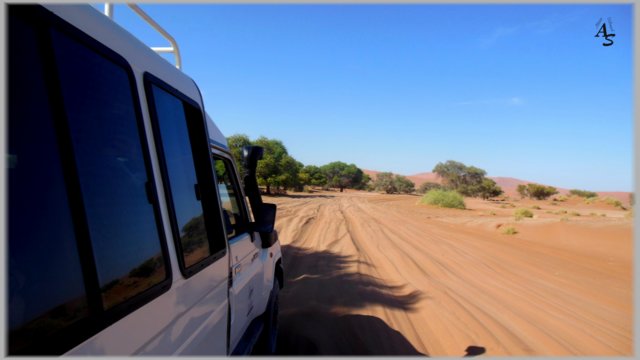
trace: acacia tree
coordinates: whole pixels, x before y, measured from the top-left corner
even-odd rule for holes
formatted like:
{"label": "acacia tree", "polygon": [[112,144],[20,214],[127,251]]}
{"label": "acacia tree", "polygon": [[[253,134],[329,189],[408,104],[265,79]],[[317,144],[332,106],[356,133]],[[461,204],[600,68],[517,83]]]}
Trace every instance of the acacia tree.
{"label": "acacia tree", "polygon": [[415,191],[415,185],[412,181],[405,177],[401,175],[396,175],[394,179],[394,181],[396,185],[397,191],[403,193],[407,194],[411,193]]}
{"label": "acacia tree", "polygon": [[327,185],[339,188],[341,193],[346,188],[357,188],[362,182],[364,173],[354,164],[347,164],[343,162],[337,161],[322,166],[321,169],[327,180]]}
{"label": "acacia tree", "polygon": [[376,175],[376,179],[373,184],[374,188],[378,191],[383,191],[389,194],[400,192],[401,193],[412,193],[415,189],[415,185],[412,181],[405,177],[400,175],[395,175],[390,172],[381,172]]}
{"label": "acacia tree", "polygon": [[308,165],[303,167],[299,174],[299,178],[302,184],[305,185],[319,186],[323,186],[327,183],[327,179],[325,175],[322,171],[320,167],[313,165]]}
{"label": "acacia tree", "polygon": [[397,188],[394,179],[394,174],[390,172],[382,172],[377,174],[373,186],[378,191],[383,191],[387,193],[387,194],[391,194],[397,192]]}
{"label": "acacia tree", "polygon": [[439,163],[434,167],[433,172],[439,175],[443,180],[444,186],[456,191],[465,196],[488,198],[502,194],[502,189],[493,180],[486,178],[486,171],[482,169],[472,166],[468,166],[459,162],[450,160],[443,163]]}
{"label": "acacia tree", "polygon": [[291,157],[288,153],[286,148],[280,140],[266,138],[263,136],[253,142],[253,145],[264,147],[263,159],[258,162],[256,173],[258,179],[258,183],[266,187],[266,193],[271,195],[271,189],[275,186],[277,190],[281,187],[287,188],[293,186],[297,180],[299,168],[301,164]]}

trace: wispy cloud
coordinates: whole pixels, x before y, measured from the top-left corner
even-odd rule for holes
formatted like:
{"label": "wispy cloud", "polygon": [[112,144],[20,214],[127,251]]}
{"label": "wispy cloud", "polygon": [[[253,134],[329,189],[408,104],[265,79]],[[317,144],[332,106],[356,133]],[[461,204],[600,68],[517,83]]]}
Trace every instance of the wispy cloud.
{"label": "wispy cloud", "polygon": [[536,20],[511,26],[507,26],[501,25],[497,27],[490,33],[478,39],[478,46],[485,48],[490,47],[496,44],[502,40],[519,34],[530,33],[541,35],[547,35],[552,33],[569,23],[573,22],[579,18],[579,13],[576,12],[562,16],[556,13],[551,14],[543,18]]}
{"label": "wispy cloud", "polygon": [[509,36],[516,33],[520,28],[520,26],[506,27],[500,26],[495,29],[487,36],[480,38],[479,43],[480,47],[489,47],[495,44],[500,40]]}
{"label": "wispy cloud", "polygon": [[525,104],[525,100],[520,97],[515,96],[513,97],[503,98],[483,99],[462,101],[454,103],[454,105],[460,105],[464,106],[471,105],[488,105],[511,106],[520,106]]}

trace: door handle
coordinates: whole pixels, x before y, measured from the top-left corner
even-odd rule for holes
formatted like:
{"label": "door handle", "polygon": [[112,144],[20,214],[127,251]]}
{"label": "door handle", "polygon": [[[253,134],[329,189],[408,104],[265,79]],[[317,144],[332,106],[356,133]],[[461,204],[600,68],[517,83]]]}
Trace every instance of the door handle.
{"label": "door handle", "polygon": [[235,264],[232,268],[233,274],[236,275],[242,271],[242,264]]}

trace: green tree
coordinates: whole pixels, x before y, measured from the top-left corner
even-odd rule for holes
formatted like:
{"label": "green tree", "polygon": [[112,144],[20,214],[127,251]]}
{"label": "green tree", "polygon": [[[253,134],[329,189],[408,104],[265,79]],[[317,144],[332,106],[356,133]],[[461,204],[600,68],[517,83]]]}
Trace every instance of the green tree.
{"label": "green tree", "polygon": [[443,180],[445,187],[456,191],[462,195],[466,196],[487,198],[488,197],[496,196],[502,193],[502,189],[492,180],[486,178],[486,171],[482,169],[472,166],[466,166],[465,164],[455,161],[449,160],[444,163],[439,163],[434,167],[433,172],[439,175]]}
{"label": "green tree", "polygon": [[299,175],[300,180],[303,185],[319,186],[323,186],[327,183],[327,179],[325,175],[319,167],[314,165],[307,165],[302,168]]}
{"label": "green tree", "polygon": [[276,188],[283,185],[288,179],[285,174],[290,172],[283,170],[286,168],[291,167],[293,163],[289,158],[286,148],[280,140],[270,139],[263,136],[255,140],[253,144],[264,148],[263,159],[258,162],[256,173],[258,179],[258,183],[266,187],[266,193],[270,195],[272,186]]}
{"label": "green tree", "polygon": [[327,185],[339,188],[341,193],[346,188],[357,188],[362,183],[364,173],[354,164],[347,164],[343,162],[337,161],[322,166],[321,168],[327,180]]}
{"label": "green tree", "polygon": [[397,191],[401,193],[405,193],[407,194],[411,193],[415,191],[415,185],[412,181],[405,177],[400,175],[396,175],[394,179],[396,186]]}
{"label": "green tree", "polygon": [[398,191],[394,177],[394,174],[390,172],[382,172],[377,174],[373,186],[376,191],[383,191],[389,194],[394,193]]}
{"label": "green tree", "polygon": [[418,193],[423,194],[433,189],[441,189],[443,188],[441,184],[433,182],[425,182],[420,185],[417,191]]}
{"label": "green tree", "polygon": [[486,200],[487,199],[499,196],[503,193],[503,190],[498,186],[494,180],[488,178],[484,178],[478,188],[477,191],[478,196]]}

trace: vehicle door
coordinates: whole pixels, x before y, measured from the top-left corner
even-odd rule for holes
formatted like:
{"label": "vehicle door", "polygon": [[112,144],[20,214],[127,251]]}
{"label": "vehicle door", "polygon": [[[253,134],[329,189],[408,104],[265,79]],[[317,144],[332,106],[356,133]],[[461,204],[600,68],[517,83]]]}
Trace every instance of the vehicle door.
{"label": "vehicle door", "polygon": [[256,307],[256,298],[262,292],[259,287],[263,268],[259,260],[260,252],[260,247],[257,240],[249,233],[249,215],[242,191],[232,161],[221,153],[213,153],[212,156],[214,164],[219,195],[222,208],[224,222],[230,250],[230,258],[231,284],[229,295],[231,319],[230,324],[230,350],[233,350],[244,333],[252,319],[261,314]]}

